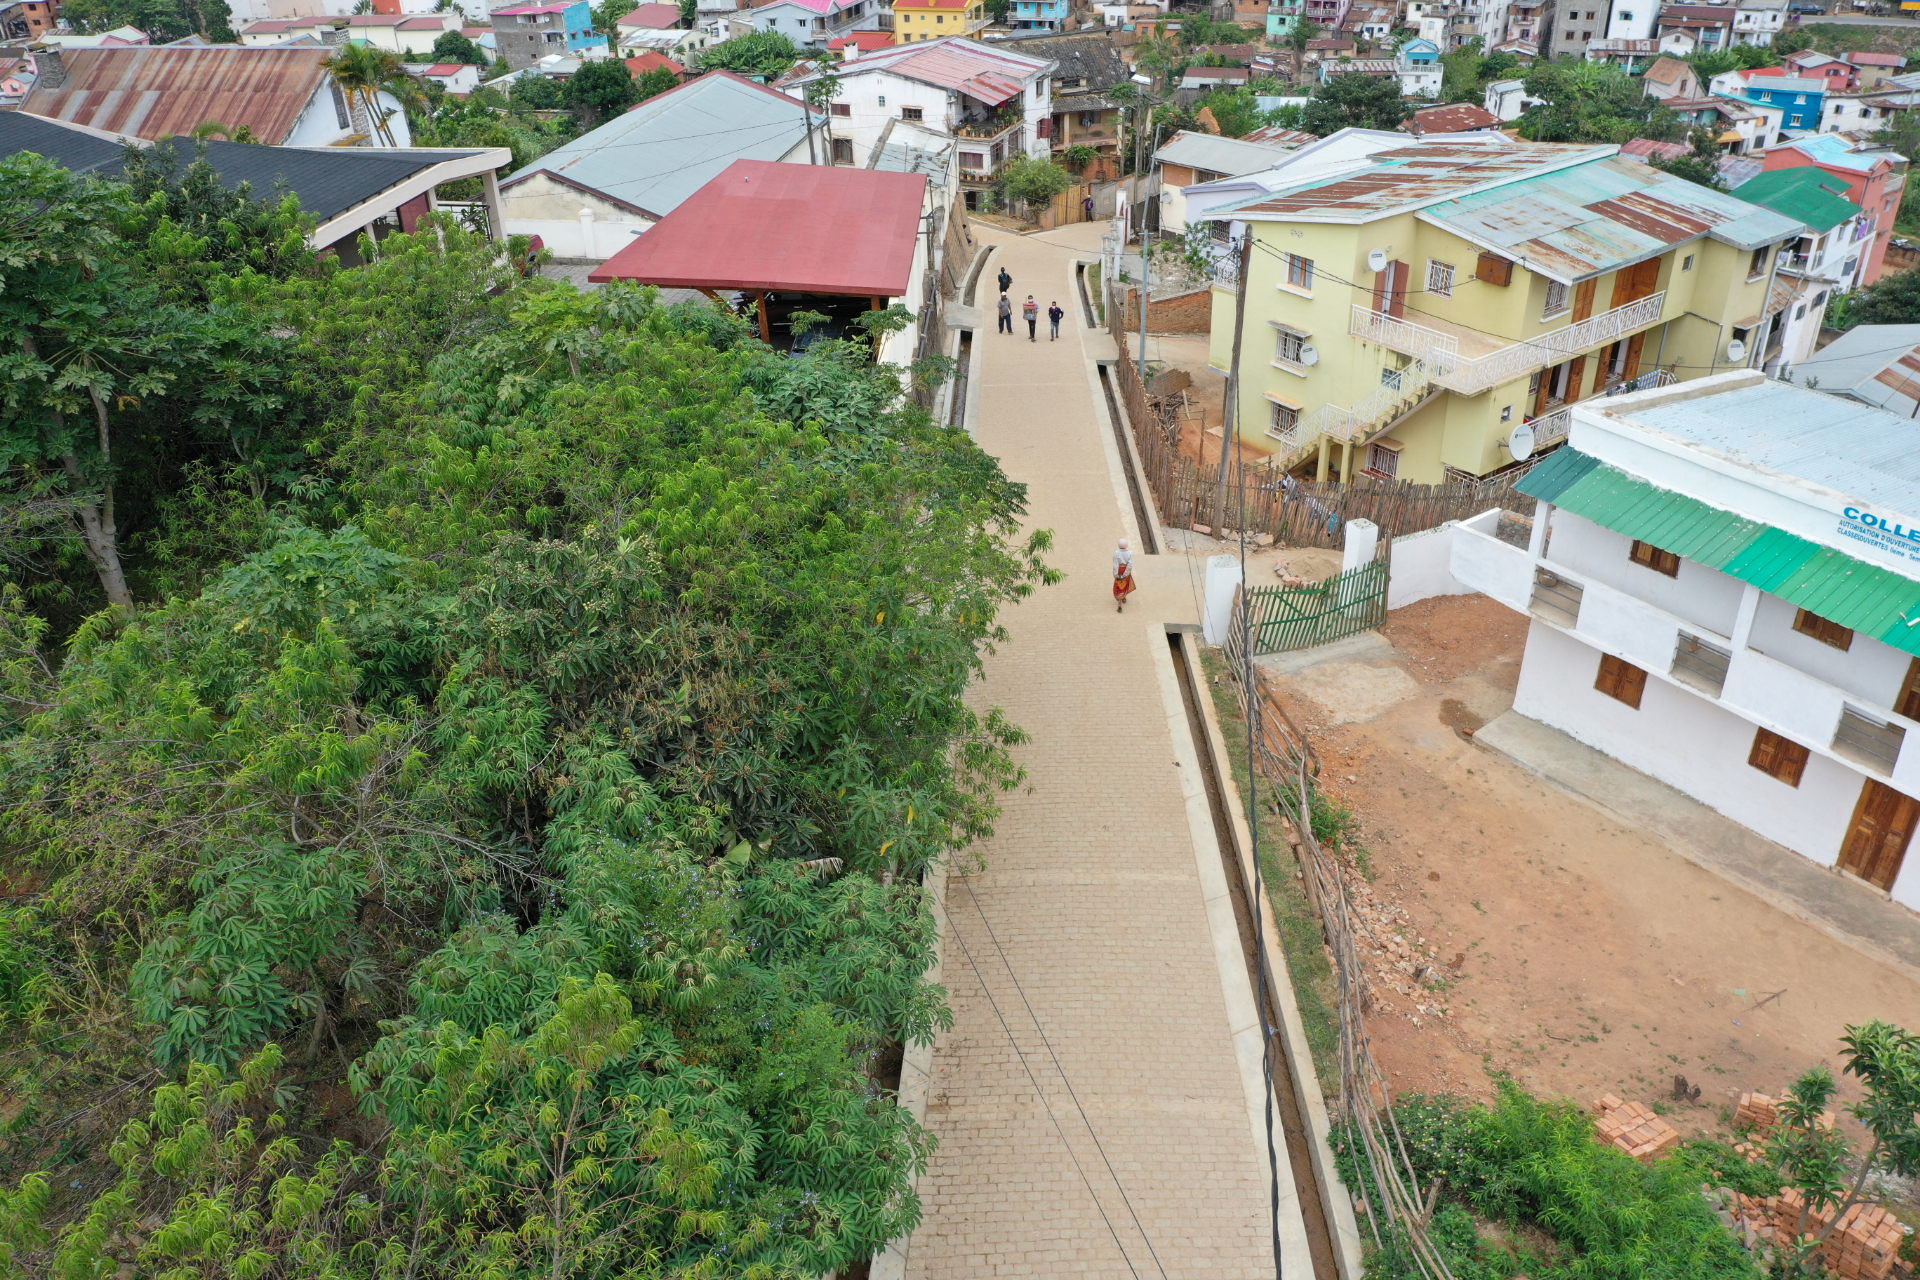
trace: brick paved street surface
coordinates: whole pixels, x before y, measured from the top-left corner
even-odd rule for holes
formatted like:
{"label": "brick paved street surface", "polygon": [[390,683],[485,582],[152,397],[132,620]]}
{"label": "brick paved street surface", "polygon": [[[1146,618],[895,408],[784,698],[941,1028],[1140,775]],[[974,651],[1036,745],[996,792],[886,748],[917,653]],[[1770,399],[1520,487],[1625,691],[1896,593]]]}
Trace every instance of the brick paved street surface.
{"label": "brick paved street surface", "polygon": [[[920,1186],[926,1214],[907,1259],[911,1280],[1066,1274],[1194,1280],[1271,1276],[1265,1150],[1256,1146],[1206,913],[1156,659],[1165,664],[1163,622],[1198,620],[1198,602],[1182,557],[1140,557],[1141,592],[1121,615],[1110,600],[1109,556],[1126,520],[1108,468],[1112,437],[1086,361],[1109,340],[1086,330],[1071,271],[1088,249],[981,229],[1000,249],[983,274],[973,348],[980,443],[1030,489],[1030,521],[1056,532],[1054,562],[1069,578],[1006,614],[1013,639],[992,659],[975,703],[1002,706],[1034,739],[1021,753],[1032,787],[1010,796],[979,875],[948,879],[945,975],[956,1025],[937,1045],[927,1122],[941,1144]],[[993,332],[993,276],[1003,264],[1012,273],[1015,308],[1031,291],[1043,308],[1038,343]],[[1068,313],[1059,343],[1048,342],[1044,308],[1056,299]],[[1097,229],[1078,227],[1051,236],[1097,246]]]}

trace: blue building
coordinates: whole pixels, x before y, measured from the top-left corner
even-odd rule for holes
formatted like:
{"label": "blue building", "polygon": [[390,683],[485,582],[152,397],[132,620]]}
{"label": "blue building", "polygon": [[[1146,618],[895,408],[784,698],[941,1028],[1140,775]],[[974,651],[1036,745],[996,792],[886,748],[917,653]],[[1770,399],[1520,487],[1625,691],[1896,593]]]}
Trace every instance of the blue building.
{"label": "blue building", "polygon": [[1817,130],[1822,116],[1824,92],[1828,85],[1824,79],[1748,74],[1741,96],[1750,101],[1782,110],[1782,128]]}
{"label": "blue building", "polygon": [[605,50],[607,37],[595,29],[589,0],[567,0],[561,3],[521,5],[493,11],[490,16],[498,53],[507,59],[510,70],[517,71],[531,67],[542,58],[552,55],[579,57],[591,50]]}
{"label": "blue building", "polygon": [[1014,30],[1031,31],[1058,31],[1063,29],[1069,10],[1067,0],[1010,0],[1006,17],[1007,22]]}

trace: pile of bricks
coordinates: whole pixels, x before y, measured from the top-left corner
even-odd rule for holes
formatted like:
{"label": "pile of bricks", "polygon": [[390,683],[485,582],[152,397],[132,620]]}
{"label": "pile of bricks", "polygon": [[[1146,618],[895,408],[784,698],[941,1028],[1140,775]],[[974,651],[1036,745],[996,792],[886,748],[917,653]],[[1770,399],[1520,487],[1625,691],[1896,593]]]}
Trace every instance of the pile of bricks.
{"label": "pile of bricks", "polygon": [[1596,1136],[1601,1140],[1614,1146],[1641,1161],[1653,1161],[1679,1145],[1681,1134],[1643,1104],[1625,1102],[1608,1093],[1594,1102]]}
{"label": "pile of bricks", "polygon": [[[1822,1242],[1819,1253],[1829,1271],[1843,1280],[1887,1280],[1891,1276],[1911,1274],[1898,1258],[1906,1233],[1904,1227],[1881,1206],[1861,1203],[1850,1206],[1842,1216],[1840,1226]],[[1790,1241],[1799,1223],[1804,1196],[1797,1189],[1787,1188],[1778,1197],[1760,1198],[1735,1195],[1734,1214],[1738,1222],[1759,1236],[1783,1243]],[[1833,1210],[1815,1207],[1806,1213],[1806,1239],[1817,1239],[1833,1221]]]}
{"label": "pile of bricks", "polygon": [[1750,1125],[1756,1137],[1765,1138],[1778,1122],[1777,1100],[1766,1094],[1755,1092],[1741,1094],[1736,1112],[1736,1126]]}

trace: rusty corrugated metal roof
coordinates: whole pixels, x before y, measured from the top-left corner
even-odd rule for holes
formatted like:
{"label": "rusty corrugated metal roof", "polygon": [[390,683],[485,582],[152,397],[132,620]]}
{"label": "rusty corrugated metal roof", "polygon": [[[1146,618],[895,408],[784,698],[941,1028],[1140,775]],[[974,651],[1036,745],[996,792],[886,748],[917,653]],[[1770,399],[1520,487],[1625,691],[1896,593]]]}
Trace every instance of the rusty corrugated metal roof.
{"label": "rusty corrugated metal roof", "polygon": [[1505,145],[1502,137],[1485,144],[1458,142],[1423,144],[1375,153],[1368,168],[1342,177],[1313,179],[1301,187],[1214,210],[1281,218],[1293,215],[1364,219],[1417,207],[1484,184],[1526,173],[1549,161],[1565,161],[1586,155],[1598,158],[1610,153],[1611,148],[1521,142]]}
{"label": "rusty corrugated metal roof", "polygon": [[332,51],[322,48],[228,48],[145,47],[77,50],[66,55],[67,79],[57,88],[35,88],[24,101],[23,110],[69,122],[147,139],[188,134],[201,123],[214,119],[235,128],[247,126],[262,143],[282,144],[326,78],[324,64]]}

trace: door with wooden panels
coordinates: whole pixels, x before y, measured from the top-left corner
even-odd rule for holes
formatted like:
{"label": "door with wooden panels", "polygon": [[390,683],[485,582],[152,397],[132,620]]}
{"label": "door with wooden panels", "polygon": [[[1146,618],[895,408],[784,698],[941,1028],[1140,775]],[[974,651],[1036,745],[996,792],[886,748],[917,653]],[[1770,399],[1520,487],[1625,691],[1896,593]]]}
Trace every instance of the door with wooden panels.
{"label": "door with wooden panels", "polygon": [[1890,890],[1898,875],[1920,814],[1920,802],[1870,778],[1865,781],[1839,859],[1839,868],[1883,890]]}
{"label": "door with wooden panels", "polygon": [[1894,705],[1897,713],[1912,720],[1920,720],[1920,656],[1911,660],[1900,696]]}
{"label": "door with wooden panels", "polygon": [[1589,318],[1593,312],[1593,305],[1598,283],[1596,279],[1589,279],[1575,286],[1573,307],[1571,319],[1574,324]]}
{"label": "door with wooden panels", "polygon": [[1616,280],[1611,306],[1616,308],[1652,295],[1656,290],[1660,267],[1660,259],[1653,257],[1616,272]]}
{"label": "door with wooden panels", "polygon": [[1630,380],[1638,376],[1644,343],[1647,336],[1645,330],[1633,335],[1628,341],[1625,364],[1621,375],[1624,380]]}

